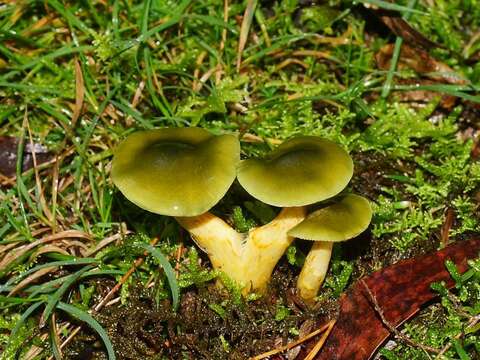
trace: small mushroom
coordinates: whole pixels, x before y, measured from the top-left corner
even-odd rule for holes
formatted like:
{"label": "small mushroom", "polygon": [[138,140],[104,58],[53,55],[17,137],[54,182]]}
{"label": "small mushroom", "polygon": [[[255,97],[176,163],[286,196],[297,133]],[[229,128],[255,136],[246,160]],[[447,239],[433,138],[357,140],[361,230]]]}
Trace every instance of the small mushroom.
{"label": "small mushroom", "polygon": [[297,284],[301,297],[307,301],[313,300],[325,278],[330,260],[332,248],[334,243],[348,240],[357,236],[365,230],[370,223],[372,216],[372,210],[368,200],[361,196],[352,194],[344,195],[338,202],[322,208],[312,213],[302,222],[290,230],[288,234],[297,238],[315,241],[305,260],[305,262],[298,279]]}
{"label": "small mushroom", "polygon": [[257,278],[256,284],[264,284],[270,277],[275,265],[295,238],[288,235],[288,231],[302,221],[306,214],[306,205],[321,201],[336,195],[346,186],[353,174],[353,163],[347,152],[338,145],[328,140],[313,136],[303,136],[288,140],[263,159],[252,159],[244,160],[240,163],[237,177],[240,183],[251,195],[267,204],[280,207],[284,207],[277,218],[271,223],[250,232],[246,247],[248,256],[248,265],[246,269],[250,274],[247,278]]}

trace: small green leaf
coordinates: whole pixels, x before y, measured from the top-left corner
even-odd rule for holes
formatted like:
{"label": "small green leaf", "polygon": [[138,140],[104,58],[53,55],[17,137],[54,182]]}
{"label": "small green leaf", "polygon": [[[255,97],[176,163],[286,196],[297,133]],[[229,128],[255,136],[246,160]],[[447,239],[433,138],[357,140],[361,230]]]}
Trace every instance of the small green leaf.
{"label": "small green leaf", "polygon": [[49,296],[48,302],[42,315],[40,319],[39,327],[41,328],[44,327],[50,317],[51,314],[56,305],[61,298],[70,287],[73,283],[79,279],[81,275],[88,271],[92,269],[92,266],[86,266],[72,275],[68,276],[60,287],[53,295]]}
{"label": "small green leaf", "polygon": [[226,312],[224,308],[219,304],[215,304],[215,303],[213,304],[208,304],[209,308],[219,315],[224,321],[226,317]]}
{"label": "small green leaf", "polygon": [[283,320],[288,316],[290,315],[290,309],[282,305],[278,305],[276,311],[275,315],[275,319],[278,323],[279,322]]}

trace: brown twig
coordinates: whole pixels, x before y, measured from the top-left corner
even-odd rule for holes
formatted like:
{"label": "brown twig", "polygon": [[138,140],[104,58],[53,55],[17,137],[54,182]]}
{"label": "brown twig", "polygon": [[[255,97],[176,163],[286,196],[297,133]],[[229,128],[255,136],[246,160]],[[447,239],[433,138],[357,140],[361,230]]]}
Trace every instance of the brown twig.
{"label": "brown twig", "polygon": [[400,340],[409,345],[416,348],[419,348],[427,352],[438,354],[440,350],[414,341],[404,334],[402,333],[393,325],[385,318],[383,311],[379,305],[376,298],[373,294],[368,286],[364,280],[361,280],[361,282],[365,288],[366,292],[367,292],[369,301],[370,301],[385,327]]}
{"label": "brown twig", "polygon": [[331,332],[327,329],[331,329],[336,320],[332,320],[318,329],[303,337],[299,339],[284,346],[279,347],[270,351],[263,353],[252,358],[249,360],[260,360],[282,352],[283,352],[292,348],[327,330],[328,333]]}
{"label": "brown twig", "polygon": [[200,54],[197,58],[195,64],[196,65],[193,76],[194,78],[192,85],[193,92],[194,91],[198,91],[198,84],[200,73],[200,67],[202,64],[207,54],[206,50],[200,53]]}
{"label": "brown twig", "polygon": [[336,322],[336,320],[331,320],[333,321],[330,321],[328,325],[329,325],[327,329],[323,335],[314,347],[310,352],[304,359],[305,360],[313,360],[315,356],[316,356],[323,346],[325,342],[333,328]]}
{"label": "brown twig", "polygon": [[248,0],[241,26],[239,41],[237,56],[237,72],[240,72],[241,65],[242,61],[242,54],[246,44],[254,13],[257,2],[256,0]]}
{"label": "brown twig", "polygon": [[455,217],[455,213],[453,209],[451,208],[447,208],[445,216],[445,220],[443,225],[441,229],[441,244],[442,248],[446,247],[448,244],[449,236],[451,227],[452,227]]}
{"label": "brown twig", "polygon": [[85,92],[84,80],[82,70],[80,63],[76,57],[74,62],[75,68],[75,84],[76,90],[75,95],[75,105],[71,121],[71,130],[73,134],[75,126],[81,114],[84,100]]}

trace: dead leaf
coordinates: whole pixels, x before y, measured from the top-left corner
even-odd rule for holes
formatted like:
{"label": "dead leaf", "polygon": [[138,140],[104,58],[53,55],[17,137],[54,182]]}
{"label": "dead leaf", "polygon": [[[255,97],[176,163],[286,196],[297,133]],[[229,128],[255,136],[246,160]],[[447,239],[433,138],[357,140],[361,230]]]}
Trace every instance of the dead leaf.
{"label": "dead leaf", "polygon": [[402,38],[406,42],[412,45],[415,45],[425,49],[438,48],[444,48],[441,45],[432,41],[427,38],[417,30],[411,26],[408,22],[399,16],[383,15],[379,17],[382,22],[396,35]]}
{"label": "dead leaf", "polygon": [[[15,176],[16,170],[18,139],[14,137],[2,136],[0,138],[0,174],[6,177],[10,177]],[[45,146],[38,144],[32,144],[26,143],[24,151],[24,155],[22,171],[25,171],[33,167],[33,159],[32,154],[35,153],[37,162],[37,165],[48,161],[51,157],[51,155]]]}
{"label": "dead leaf", "polygon": [[79,59],[75,59],[75,73],[76,93],[76,97],[75,106],[72,117],[71,122],[71,128],[73,129],[79,117],[80,117],[84,99],[85,91],[84,80],[81,66],[78,60]]}
{"label": "dead leaf", "polygon": [[246,44],[248,38],[248,34],[252,23],[253,17],[257,3],[257,0],[248,0],[242,22],[241,27],[239,41],[237,57],[237,70],[239,73],[240,69],[242,60],[242,54]]}
{"label": "dead leaf", "polygon": [[[387,321],[394,326],[398,326],[416,314],[424,304],[438,295],[429,288],[432,282],[445,281],[448,287],[452,287],[454,283],[444,265],[445,260],[452,260],[457,266],[460,272],[464,272],[467,268],[467,260],[477,256],[480,249],[480,238],[467,241],[462,241],[431,254],[402,261],[396,264],[374,273],[363,279],[375,297]],[[315,359],[320,360],[363,360],[371,358],[379,346],[390,336],[390,332],[381,321],[371,303],[362,284],[359,280],[340,300],[340,310],[335,327],[326,342],[321,352]]]}
{"label": "dead leaf", "polygon": [[[435,59],[429,55],[429,53],[421,49],[413,48],[406,44],[402,45],[398,64],[398,68],[401,69],[410,68],[420,74],[425,75],[432,79],[447,82],[451,84],[466,84],[466,80],[457,74],[456,74],[454,70],[447,65]],[[375,56],[378,67],[383,70],[388,70],[390,67],[390,63],[393,53],[395,45],[393,44],[387,44],[381,48],[379,52]]]}

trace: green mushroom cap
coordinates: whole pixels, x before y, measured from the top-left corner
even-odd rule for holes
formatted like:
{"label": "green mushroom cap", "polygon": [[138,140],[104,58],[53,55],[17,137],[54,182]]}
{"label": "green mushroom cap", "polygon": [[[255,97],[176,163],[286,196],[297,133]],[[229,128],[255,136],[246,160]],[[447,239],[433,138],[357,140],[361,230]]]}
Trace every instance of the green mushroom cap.
{"label": "green mushroom cap", "polygon": [[237,174],[239,182],[252,196],[270,205],[282,207],[303,206],[324,200],[336,195],[345,188],[353,174],[353,161],[347,152],[334,142],[313,136],[303,136],[291,139],[285,142],[263,159],[249,159],[241,162]]}
{"label": "green mushroom cap", "polygon": [[370,223],[372,216],[372,210],[369,201],[363,197],[358,195],[350,194],[342,197],[339,202],[320,209],[312,213],[302,222],[289,231],[288,235],[302,239],[318,241],[339,242],[347,240],[355,237],[364,231]]}
{"label": "green mushroom cap", "polygon": [[173,216],[195,216],[206,212],[218,202],[225,194],[235,179],[237,166],[240,159],[240,145],[238,139],[231,135],[216,136],[201,128],[165,128],[132,133],[115,149],[112,167],[112,178],[114,183],[128,199],[143,209],[159,214]]}

